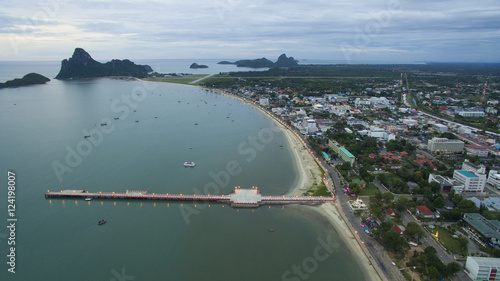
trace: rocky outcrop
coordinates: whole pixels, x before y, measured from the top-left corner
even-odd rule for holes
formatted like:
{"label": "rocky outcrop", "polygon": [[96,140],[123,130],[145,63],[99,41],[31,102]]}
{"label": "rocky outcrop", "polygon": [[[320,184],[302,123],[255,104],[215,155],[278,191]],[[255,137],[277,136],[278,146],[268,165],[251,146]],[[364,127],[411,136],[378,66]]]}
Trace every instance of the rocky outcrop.
{"label": "rocky outcrop", "polygon": [[50,79],[44,76],[37,73],[30,73],[21,78],[17,78],[13,80],[6,81],[5,83],[0,83],[0,88],[18,87],[25,86],[41,84],[45,84],[46,82],[50,81]]}
{"label": "rocky outcrop", "polygon": [[218,64],[233,64],[238,67],[261,68],[289,67],[298,66],[297,61],[292,57],[287,57],[285,53],[279,56],[277,61],[273,63],[273,62],[265,58],[256,59],[252,60],[240,60],[235,62],[231,62],[225,61],[218,62]]}
{"label": "rocky outcrop", "polygon": [[59,74],[54,78],[59,79],[88,78],[93,77],[118,76],[123,76],[144,77],[148,73],[153,71],[151,67],[147,65],[137,65],[129,60],[113,60],[104,64],[96,61],[82,48],[76,48],[71,58],[65,59],[61,62],[61,68]]}
{"label": "rocky outcrop", "polygon": [[207,68],[209,67],[206,65],[200,65],[196,63],[192,63],[190,66],[191,69]]}

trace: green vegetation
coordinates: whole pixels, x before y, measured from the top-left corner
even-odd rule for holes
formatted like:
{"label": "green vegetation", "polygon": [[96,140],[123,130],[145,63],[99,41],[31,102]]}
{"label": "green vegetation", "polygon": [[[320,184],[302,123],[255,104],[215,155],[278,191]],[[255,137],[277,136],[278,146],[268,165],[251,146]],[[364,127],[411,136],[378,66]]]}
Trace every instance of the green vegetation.
{"label": "green vegetation", "polygon": [[413,251],[413,258],[405,265],[408,267],[416,267],[416,271],[432,280],[436,280],[440,278],[452,275],[458,272],[463,268],[456,262],[452,262],[446,265],[442,262],[436,254],[436,249],[432,247],[428,247],[422,252]]}
{"label": "green vegetation", "polygon": [[42,75],[35,73],[30,73],[21,78],[21,79],[17,78],[13,80],[6,81],[5,83],[0,83],[0,88],[17,87],[32,85],[40,84],[44,84],[49,81],[50,81],[50,79]]}
{"label": "green vegetation", "polygon": [[327,189],[325,184],[321,181],[318,185],[316,182],[312,185],[310,189],[303,193],[303,196],[331,196],[329,191]]}
{"label": "green vegetation", "polygon": [[[437,226],[433,229],[429,229],[432,234],[436,235],[436,233],[438,233],[438,237],[437,237],[441,244],[442,244],[450,251],[454,253],[459,254],[465,252],[466,250],[467,243],[463,244],[463,239],[454,238],[452,233],[446,229],[445,229],[441,227]],[[464,241],[467,241],[466,237]]]}

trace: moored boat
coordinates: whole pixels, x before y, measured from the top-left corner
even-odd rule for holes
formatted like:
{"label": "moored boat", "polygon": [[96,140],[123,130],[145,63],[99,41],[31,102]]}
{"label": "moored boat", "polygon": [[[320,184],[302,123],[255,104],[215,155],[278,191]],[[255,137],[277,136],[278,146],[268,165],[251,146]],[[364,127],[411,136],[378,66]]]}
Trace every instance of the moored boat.
{"label": "moored boat", "polygon": [[103,219],[99,221],[98,224],[99,225],[105,224],[106,222],[107,221]]}
{"label": "moored boat", "polygon": [[194,167],[195,165],[195,163],[193,162],[184,162],[184,166],[187,167]]}

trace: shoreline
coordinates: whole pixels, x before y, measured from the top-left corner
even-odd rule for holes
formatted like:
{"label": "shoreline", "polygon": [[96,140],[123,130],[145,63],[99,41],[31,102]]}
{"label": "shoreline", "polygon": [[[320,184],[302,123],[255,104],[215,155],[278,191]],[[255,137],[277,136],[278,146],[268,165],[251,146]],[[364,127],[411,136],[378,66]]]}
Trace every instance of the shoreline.
{"label": "shoreline", "polygon": [[[275,116],[263,109],[251,103],[252,106],[260,111],[269,118],[280,130],[283,134],[286,140],[294,161],[294,165],[297,176],[296,182],[287,190],[286,195],[300,195],[312,187],[314,181],[314,177],[308,176],[307,172],[317,170],[317,180],[321,181],[322,177],[320,168],[313,157],[299,138],[295,133],[281,123]],[[373,281],[386,280],[379,276],[377,271],[357,241],[347,224],[341,216],[342,215],[335,204],[325,203],[318,206],[305,206],[328,221],[330,225],[338,234],[350,251],[360,267],[366,280]],[[241,97],[218,89],[210,89],[195,85],[185,85],[206,89],[224,95],[228,95],[237,99],[245,103],[250,103]],[[171,83],[169,82],[158,82],[161,83]]]}

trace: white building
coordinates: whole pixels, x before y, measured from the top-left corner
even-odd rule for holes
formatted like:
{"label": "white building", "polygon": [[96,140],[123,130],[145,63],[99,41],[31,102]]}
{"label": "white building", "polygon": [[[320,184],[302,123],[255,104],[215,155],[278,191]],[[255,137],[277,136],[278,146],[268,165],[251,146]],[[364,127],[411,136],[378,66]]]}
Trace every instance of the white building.
{"label": "white building", "polygon": [[431,152],[435,152],[450,153],[462,152],[464,148],[464,142],[459,140],[454,139],[440,138],[436,138],[435,136],[435,138],[428,140],[428,144],[427,147]]}
{"label": "white building", "polygon": [[304,118],[302,126],[304,127],[306,134],[312,134],[318,131],[318,128],[315,120],[314,119]]}
{"label": "white building", "polygon": [[484,117],[485,115],[486,114],[482,111],[476,110],[463,110],[459,111],[456,111],[456,115],[457,114],[463,117],[469,117],[473,118]]}
{"label": "white building", "polygon": [[403,119],[403,124],[410,126],[414,126],[418,124],[418,121],[414,119]]}
{"label": "white building", "polygon": [[485,174],[472,173],[468,171],[464,170],[455,170],[453,175],[453,179],[464,185],[464,189],[461,191],[466,192],[483,192],[487,179]]}
{"label": "white building", "polygon": [[441,133],[447,132],[448,131],[448,127],[442,124],[436,123],[437,124],[433,124],[432,127],[437,131]]}
{"label": "white building", "polygon": [[475,257],[469,256],[467,259],[465,267],[465,271],[469,276],[473,280],[500,280],[500,274],[497,275],[497,273],[500,269],[500,259],[498,258]]}
{"label": "white building", "polygon": [[261,106],[265,106],[269,105],[269,99],[267,98],[260,98],[259,102]]}
{"label": "white building", "polygon": [[499,171],[495,170],[490,170],[488,176],[487,183],[497,188],[498,189],[500,189],[500,175]]}
{"label": "white building", "polygon": [[486,168],[484,165],[480,164],[481,165],[476,165],[468,161],[470,160],[466,159],[462,164],[462,170],[468,171],[472,173],[486,174]]}

